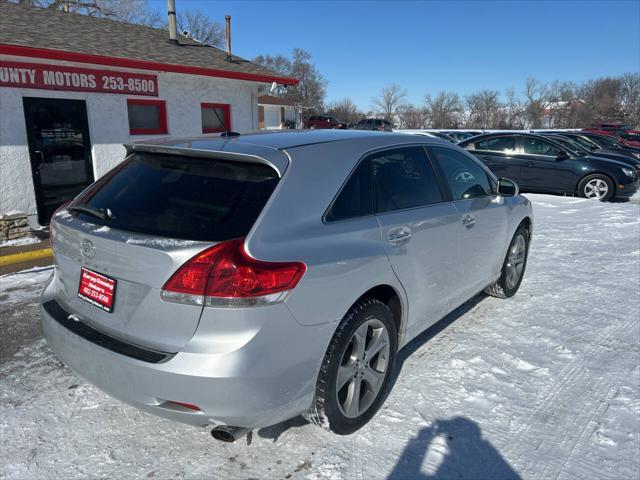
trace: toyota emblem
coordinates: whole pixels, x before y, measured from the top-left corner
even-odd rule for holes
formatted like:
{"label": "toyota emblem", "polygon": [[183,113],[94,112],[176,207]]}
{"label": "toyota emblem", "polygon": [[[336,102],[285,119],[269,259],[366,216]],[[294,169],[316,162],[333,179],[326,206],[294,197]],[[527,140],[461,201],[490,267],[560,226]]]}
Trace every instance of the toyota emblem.
{"label": "toyota emblem", "polygon": [[90,240],[86,239],[84,239],[81,243],[81,254],[86,258],[93,258],[95,254],[95,248],[93,244]]}

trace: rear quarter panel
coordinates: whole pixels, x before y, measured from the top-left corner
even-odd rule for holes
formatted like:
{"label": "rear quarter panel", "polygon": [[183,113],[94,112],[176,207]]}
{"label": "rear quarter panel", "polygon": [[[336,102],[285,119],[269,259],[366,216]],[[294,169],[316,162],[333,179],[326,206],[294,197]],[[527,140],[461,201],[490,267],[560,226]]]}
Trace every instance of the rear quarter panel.
{"label": "rear quarter panel", "polygon": [[314,325],[329,322],[339,322],[351,306],[365,291],[383,283],[391,286],[401,295],[401,302],[405,302],[402,287],[392,271],[382,245],[378,220],[373,216],[328,223],[323,223],[323,215],[341,186],[366,150],[390,143],[388,139],[368,139],[364,147],[362,140],[333,142],[294,148],[287,152],[293,157],[288,169],[247,240],[246,246],[251,255],[260,259],[278,261],[302,261],[308,266],[304,277],[285,302],[297,321],[304,325]]}

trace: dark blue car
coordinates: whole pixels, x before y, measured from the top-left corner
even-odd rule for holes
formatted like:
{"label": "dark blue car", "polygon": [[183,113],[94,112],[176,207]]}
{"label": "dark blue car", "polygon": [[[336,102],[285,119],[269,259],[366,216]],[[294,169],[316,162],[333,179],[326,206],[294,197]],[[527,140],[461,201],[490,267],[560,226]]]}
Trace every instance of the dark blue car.
{"label": "dark blue car", "polygon": [[574,195],[606,201],[616,198],[629,198],[637,191],[640,183],[638,174],[633,166],[617,161],[587,154],[578,154],[552,138],[548,138],[541,135],[517,132],[502,132],[480,135],[458,143],[484,163],[499,177],[508,178],[515,181],[523,192],[532,192]]}

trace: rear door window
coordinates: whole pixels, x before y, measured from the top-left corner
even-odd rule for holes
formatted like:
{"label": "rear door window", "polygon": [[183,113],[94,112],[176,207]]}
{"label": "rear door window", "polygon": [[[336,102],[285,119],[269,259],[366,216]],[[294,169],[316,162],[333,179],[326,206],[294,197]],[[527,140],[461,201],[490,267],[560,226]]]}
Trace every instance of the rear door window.
{"label": "rear door window", "polygon": [[553,144],[542,140],[536,138],[526,137],[522,139],[522,146],[524,154],[530,154],[546,156],[557,156],[561,149],[555,147]]}
{"label": "rear door window", "polygon": [[103,210],[110,209],[113,218],[104,221],[84,214],[80,214],[85,220],[121,230],[158,236],[203,241],[220,241],[245,236],[250,230],[278,182],[277,173],[267,165],[146,153],[136,153],[123,164],[101,179],[79,199],[75,203]]}
{"label": "rear door window", "polygon": [[498,137],[486,140],[486,146],[483,150],[512,154],[516,152],[516,137]]}
{"label": "rear door window", "polygon": [[418,146],[394,149],[375,154],[370,157],[372,171],[374,176],[376,212],[381,213],[434,204],[442,202],[443,198],[434,172],[423,148]]}

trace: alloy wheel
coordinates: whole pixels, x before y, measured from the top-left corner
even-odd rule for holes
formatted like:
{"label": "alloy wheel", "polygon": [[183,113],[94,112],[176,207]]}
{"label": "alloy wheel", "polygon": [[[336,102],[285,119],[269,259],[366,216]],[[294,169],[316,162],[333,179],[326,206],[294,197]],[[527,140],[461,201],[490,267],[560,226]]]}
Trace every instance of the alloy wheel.
{"label": "alloy wheel", "polygon": [[389,362],[390,347],[389,334],[386,327],[379,319],[371,318],[360,325],[351,338],[343,355],[336,378],[336,389],[338,405],[341,413],[347,418],[355,418],[363,414],[373,403],[379,394],[385,379]]}
{"label": "alloy wheel", "polygon": [[526,242],[523,235],[520,234],[514,239],[510,247],[506,267],[506,282],[509,289],[514,288],[518,283],[523,273],[526,256]]}
{"label": "alloy wheel", "polygon": [[605,198],[609,190],[607,183],[603,179],[596,178],[587,182],[584,187],[584,194],[586,198],[600,200]]}

